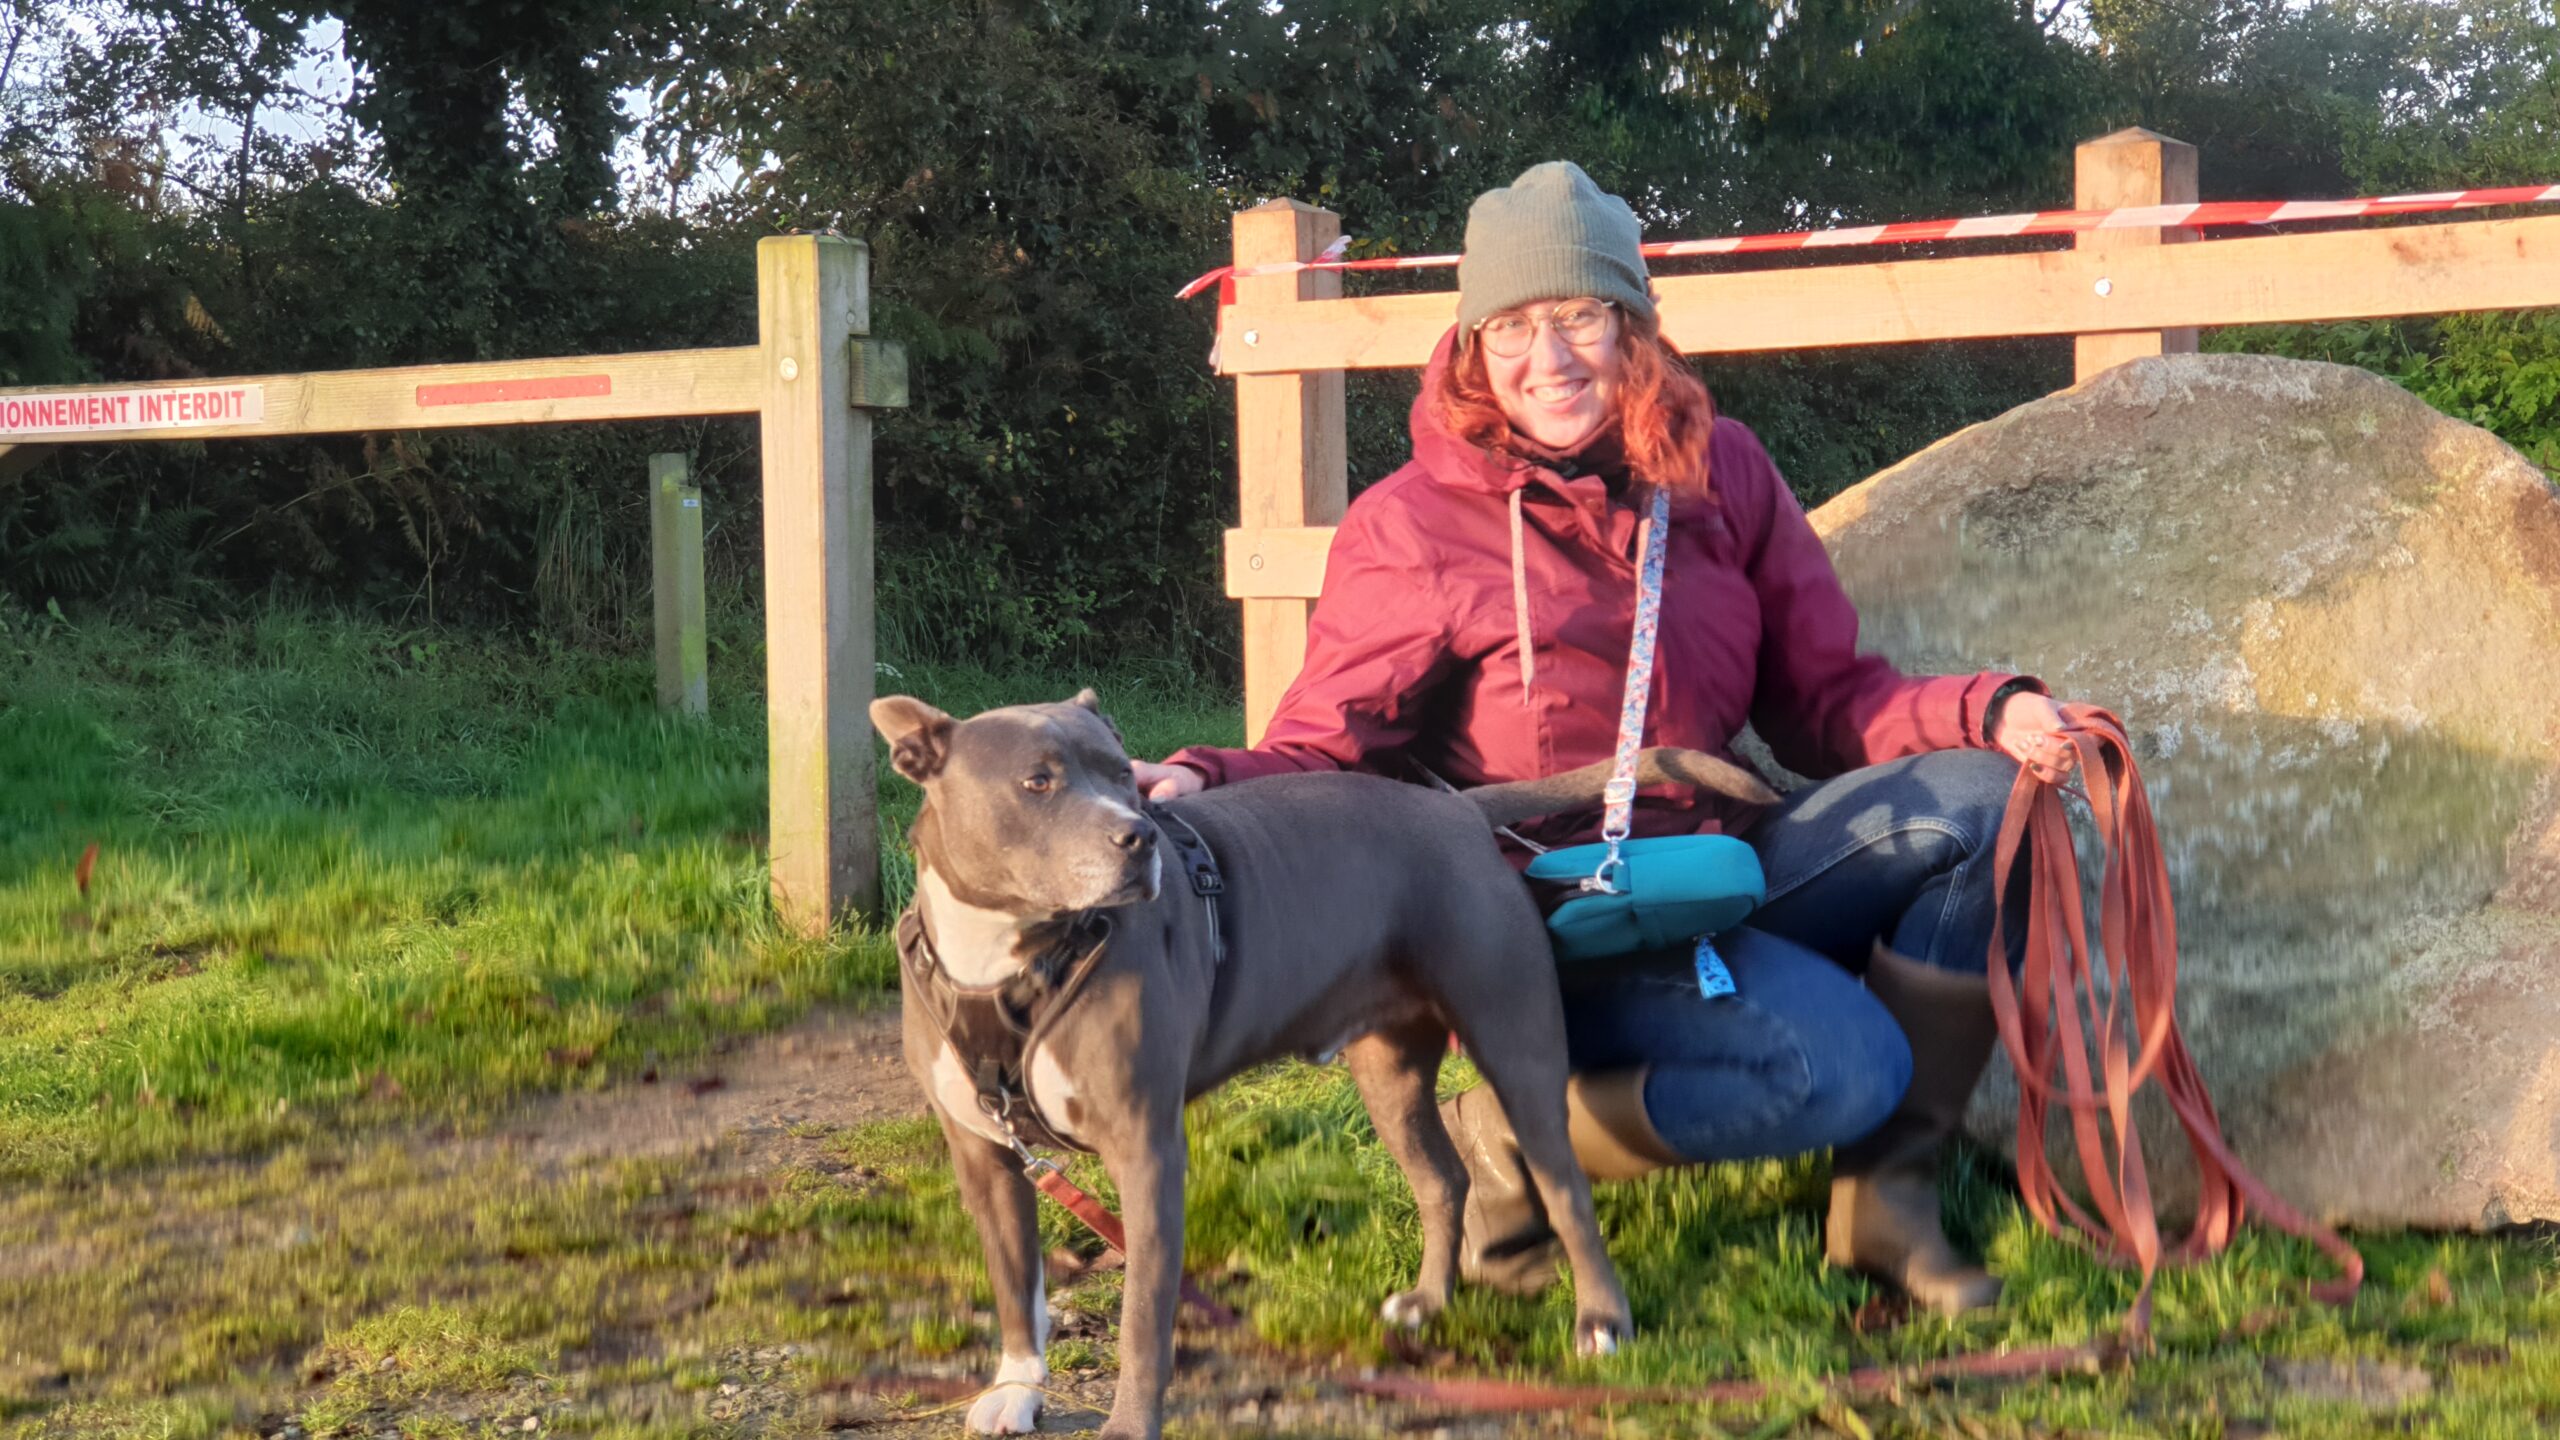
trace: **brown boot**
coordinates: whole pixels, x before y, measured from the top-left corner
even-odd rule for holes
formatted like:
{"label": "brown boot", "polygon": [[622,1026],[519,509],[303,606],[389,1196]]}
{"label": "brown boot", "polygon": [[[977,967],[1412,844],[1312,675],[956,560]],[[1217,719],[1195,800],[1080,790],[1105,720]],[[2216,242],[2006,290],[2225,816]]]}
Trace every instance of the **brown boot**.
{"label": "brown boot", "polygon": [[[1518,1149],[1509,1122],[1489,1086],[1480,1085],[1441,1104],[1440,1115],[1469,1172],[1470,1182],[1462,1221],[1461,1276],[1470,1283],[1514,1295],[1535,1296],[1558,1280],[1563,1252]],[[1656,1135],[1642,1105],[1644,1069],[1571,1076],[1567,1092],[1570,1133],[1578,1161],[1592,1179],[1626,1179],[1685,1161]]]}
{"label": "brown boot", "polygon": [[1567,1090],[1569,1133],[1576,1157],[1588,1177],[1594,1180],[1624,1180],[1691,1163],[1663,1140],[1655,1129],[1643,1101],[1648,1066],[1571,1075]]}
{"label": "brown boot", "polygon": [[1490,1086],[1480,1084],[1440,1104],[1440,1116],[1468,1171],[1469,1181],[1462,1219],[1460,1271],[1466,1282],[1509,1294],[1534,1297],[1558,1279],[1562,1248],[1513,1140],[1510,1124]]}
{"label": "brown boot", "polygon": [[1866,979],[1867,987],[1902,1027],[1913,1054],[1913,1080],[1899,1108],[1873,1133],[1835,1153],[1826,1244],[1827,1262],[1887,1280],[1926,1308],[1949,1315],[1991,1306],[2000,1295],[2001,1281],[1957,1256],[1941,1227],[1936,1165],[1942,1145],[1957,1129],[1998,1037],[1985,978],[1941,969],[1903,956],[1878,943]]}

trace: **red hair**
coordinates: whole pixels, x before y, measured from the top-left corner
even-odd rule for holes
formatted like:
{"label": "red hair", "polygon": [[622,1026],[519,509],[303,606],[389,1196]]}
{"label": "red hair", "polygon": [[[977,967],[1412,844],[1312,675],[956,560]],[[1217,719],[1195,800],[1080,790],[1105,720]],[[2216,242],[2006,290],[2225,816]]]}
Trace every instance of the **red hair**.
{"label": "red hair", "polygon": [[[1615,416],[1631,475],[1640,483],[1705,498],[1709,495],[1709,444],[1715,413],[1711,394],[1680,354],[1661,338],[1658,320],[1621,309],[1616,342],[1622,362]],[[1501,453],[1519,454],[1519,442],[1490,387],[1484,352],[1471,333],[1462,332],[1453,360],[1442,372],[1436,396],[1440,418],[1451,433],[1477,447]]]}

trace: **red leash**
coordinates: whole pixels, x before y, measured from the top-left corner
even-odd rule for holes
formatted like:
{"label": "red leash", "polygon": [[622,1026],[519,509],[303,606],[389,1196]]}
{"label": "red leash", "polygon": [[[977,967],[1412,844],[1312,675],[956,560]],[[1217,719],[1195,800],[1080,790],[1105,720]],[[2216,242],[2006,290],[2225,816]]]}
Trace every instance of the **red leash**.
{"label": "red leash", "polygon": [[[1127,1245],[1123,1224],[1109,1209],[1066,1178],[1062,1170],[1045,1159],[1034,1158],[1026,1166],[1026,1172],[1038,1189],[1076,1216],[1112,1249],[1126,1257]],[[1240,1318],[1234,1311],[1208,1295],[1186,1273],[1181,1280],[1181,1299],[1200,1310],[1215,1327],[1230,1328],[1240,1324]]]}
{"label": "red leash", "polygon": [[[2066,1220],[2109,1263],[2136,1265],[2143,1279],[2126,1325],[2137,1339],[2148,1331],[2153,1278],[2164,1255],[2142,1147],[2131,1113],[2133,1095],[2155,1078],[2194,1151],[2200,1185],[2194,1229],[2166,1258],[2190,1262],[2226,1249],[2250,1206],[2284,1232],[2311,1240],[2340,1264],[2341,1278],[2312,1287],[2316,1297],[2339,1305],[2353,1300],[2364,1274],[2363,1257],[2342,1238],[2286,1205],[2232,1155],[2174,1014],[2178,947],[2170,890],[2151,812],[2121,722],[2101,708],[2073,704],[2062,709],[2066,726],[2021,773],[2013,789],[1995,853],[1994,894],[2006,895],[2025,848],[2029,894],[2023,968],[2013,979],[2005,962],[2007,937],[1997,916],[1988,963],[1992,1005],[2021,1088],[2016,1164],[2023,1201],[2049,1232],[2064,1237]],[[2079,867],[2063,802],[2069,770],[2077,768],[2102,848],[2100,910],[2103,962],[2087,934]],[[2069,1110],[2075,1145],[2098,1215],[2094,1218],[2065,1192],[2046,1151],[2048,1109],[2057,1098]],[[2102,963],[2109,983],[2101,996],[2096,971]],[[2103,1107],[2112,1139],[2099,1127]]]}
{"label": "red leash", "polygon": [[[1509,1412],[1640,1404],[1747,1404],[1767,1399],[1770,1385],[1759,1380],[1725,1380],[1690,1386],[1626,1387],[1551,1384],[1484,1377],[1433,1378],[1415,1375],[1366,1374],[1339,1380],[1346,1389],[1376,1397],[1482,1412]],[[1897,1388],[1951,1379],[2021,1380],[2071,1372],[2095,1372],[2115,1353],[2103,1346],[2083,1345],[1969,1354],[1902,1367],[1858,1367],[1831,1381],[1835,1388],[1857,1396],[1884,1394]]]}

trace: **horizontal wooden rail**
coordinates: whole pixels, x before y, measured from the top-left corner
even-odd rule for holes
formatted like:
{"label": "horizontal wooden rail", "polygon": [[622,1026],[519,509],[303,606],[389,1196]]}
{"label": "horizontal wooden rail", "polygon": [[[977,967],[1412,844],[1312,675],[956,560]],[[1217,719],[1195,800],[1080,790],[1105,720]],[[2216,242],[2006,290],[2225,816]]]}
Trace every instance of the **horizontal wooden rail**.
{"label": "horizontal wooden rail", "polygon": [[[869,249],[861,241],[803,234],[765,237],[756,245],[759,344],[736,347],[75,387],[0,389],[0,485],[59,447],[106,441],[211,439],[704,416],[758,416],[761,428],[769,762],[767,844],[771,892],[780,918],[797,932],[822,935],[848,911],[876,909],[879,887],[873,753],[867,715],[874,687],[871,410],[906,406],[910,387],[905,353],[869,335]],[[690,565],[692,594],[660,599],[660,636],[699,631],[700,518],[678,456],[652,458],[660,588]],[[678,651],[676,698],[698,714],[703,705],[698,632],[691,655]]]}
{"label": "horizontal wooden rail", "polygon": [[[2065,251],[1659,278],[1665,334],[1685,353],[1729,353],[1855,345],[2376,317],[2560,306],[2560,216],[2217,241],[2128,251]],[[1234,375],[1421,366],[1454,319],[1455,293],[1443,292],[1227,307],[1220,320],[1219,369]]]}
{"label": "horizontal wooden rail", "polygon": [[1312,527],[1254,527],[1225,531],[1225,594],[1237,599],[1312,599],[1320,596],[1333,526]]}
{"label": "horizontal wooden rail", "polygon": [[135,384],[0,390],[0,446],[115,441],[203,439],[758,413],[762,404],[759,347],[739,347]]}

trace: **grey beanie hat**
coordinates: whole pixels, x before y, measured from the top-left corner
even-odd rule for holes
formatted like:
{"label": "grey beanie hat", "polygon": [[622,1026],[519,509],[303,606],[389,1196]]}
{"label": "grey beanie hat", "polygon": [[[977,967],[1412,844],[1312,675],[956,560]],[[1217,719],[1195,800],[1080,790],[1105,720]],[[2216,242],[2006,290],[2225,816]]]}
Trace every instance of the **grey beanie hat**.
{"label": "grey beanie hat", "polygon": [[1651,318],[1655,313],[1640,247],[1641,226],[1626,202],[1600,189],[1579,166],[1569,161],[1550,161],[1529,168],[1508,187],[1491,190],[1475,199],[1470,210],[1459,269],[1459,325],[1470,330],[1489,316],[1527,302],[1586,296],[1614,301],[1629,313]]}

